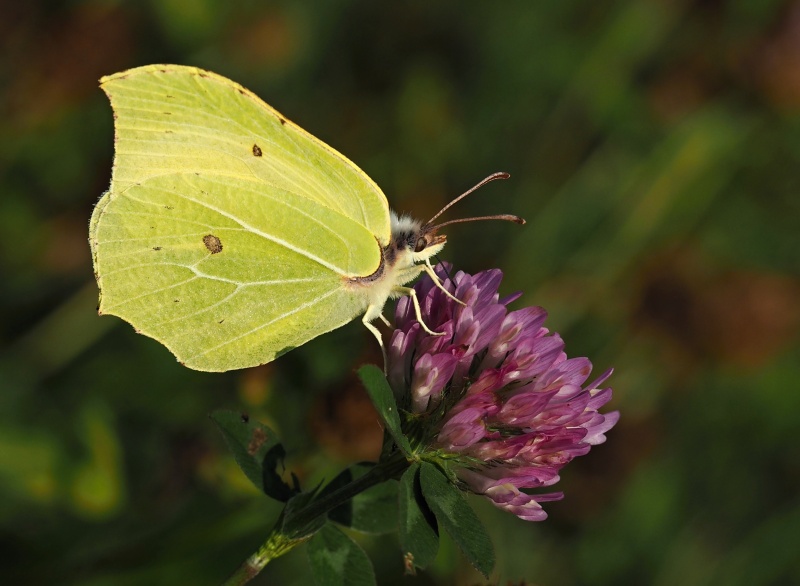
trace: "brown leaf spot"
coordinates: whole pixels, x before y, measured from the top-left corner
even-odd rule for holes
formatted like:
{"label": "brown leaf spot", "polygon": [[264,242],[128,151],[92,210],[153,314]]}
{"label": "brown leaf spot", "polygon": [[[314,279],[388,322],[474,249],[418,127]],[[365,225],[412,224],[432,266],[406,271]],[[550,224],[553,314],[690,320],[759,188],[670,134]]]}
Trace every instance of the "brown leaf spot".
{"label": "brown leaf spot", "polygon": [[254,156],[259,157],[261,157],[263,153],[261,149],[257,144],[253,144],[252,148],[252,152]]}
{"label": "brown leaf spot", "polygon": [[203,237],[203,242],[204,244],[211,254],[216,254],[222,251],[223,247],[220,239],[216,236],[210,234]]}
{"label": "brown leaf spot", "polygon": [[279,120],[281,124],[281,125],[285,125],[286,124],[286,120],[284,118],[280,117],[279,116]]}
{"label": "brown leaf spot", "polygon": [[152,250],[157,251],[163,250],[162,249],[162,247],[158,246],[156,246],[152,248]]}
{"label": "brown leaf spot", "polygon": [[262,428],[256,428],[253,433],[251,440],[248,445],[247,452],[252,456],[256,454],[261,446],[266,442],[268,438],[266,434]]}

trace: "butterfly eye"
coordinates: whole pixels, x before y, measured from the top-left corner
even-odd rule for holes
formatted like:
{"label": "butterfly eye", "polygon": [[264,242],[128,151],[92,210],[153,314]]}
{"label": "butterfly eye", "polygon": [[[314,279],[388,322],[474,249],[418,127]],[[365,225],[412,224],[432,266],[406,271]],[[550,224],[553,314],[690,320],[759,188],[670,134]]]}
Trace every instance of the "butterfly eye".
{"label": "butterfly eye", "polygon": [[419,237],[416,242],[415,249],[414,247],[414,252],[418,253],[424,250],[427,246],[427,240],[423,237]]}

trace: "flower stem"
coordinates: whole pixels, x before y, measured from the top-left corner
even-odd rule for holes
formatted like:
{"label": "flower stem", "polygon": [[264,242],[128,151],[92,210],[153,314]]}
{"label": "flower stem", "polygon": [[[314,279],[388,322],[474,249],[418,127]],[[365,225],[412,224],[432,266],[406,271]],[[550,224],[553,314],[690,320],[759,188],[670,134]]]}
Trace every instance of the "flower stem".
{"label": "flower stem", "polygon": [[271,560],[284,554],[304,540],[294,541],[274,529],[263,545],[243,563],[223,584],[223,586],[240,586],[245,584],[255,577]]}
{"label": "flower stem", "polygon": [[355,479],[346,485],[312,502],[306,507],[296,512],[291,518],[292,524],[301,525],[311,522],[316,518],[327,513],[338,506],[348,501],[358,494],[378,484],[395,477],[409,466],[408,460],[398,451],[393,457],[377,464],[363,475]]}

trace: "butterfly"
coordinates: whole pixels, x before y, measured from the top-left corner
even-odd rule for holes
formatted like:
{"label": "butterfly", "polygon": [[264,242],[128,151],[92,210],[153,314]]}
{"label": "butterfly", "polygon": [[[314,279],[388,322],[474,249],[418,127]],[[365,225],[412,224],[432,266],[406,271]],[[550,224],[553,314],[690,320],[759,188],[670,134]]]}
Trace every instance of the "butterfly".
{"label": "butterfly", "polygon": [[391,212],[382,190],[354,163],[289,120],[240,85],[213,72],[179,65],[148,65],[102,78],[100,84],[111,101],[115,122],[115,153],[111,184],[93,210],[89,237],[100,295],[98,313],[115,315],[131,323],[137,331],[163,343],[185,366],[202,371],[224,371],[264,364],[321,334],[344,325],[358,316],[383,346],[379,330],[373,324],[389,298],[411,294],[421,327],[432,333],[422,321],[413,288],[405,286],[425,271],[441,286],[429,260],[444,247],[447,238],[438,231],[447,224],[478,219],[502,219],[524,224],[517,216],[501,215],[433,223],[449,206],[489,181],[509,177],[506,173],[493,173],[424,223]]}

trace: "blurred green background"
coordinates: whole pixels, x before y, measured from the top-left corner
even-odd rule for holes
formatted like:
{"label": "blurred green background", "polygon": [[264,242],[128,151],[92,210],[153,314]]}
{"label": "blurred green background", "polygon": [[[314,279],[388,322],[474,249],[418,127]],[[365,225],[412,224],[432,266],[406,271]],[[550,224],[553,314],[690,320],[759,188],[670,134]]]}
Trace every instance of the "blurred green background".
{"label": "blurred green background", "polygon": [[[217,584],[259,545],[278,510],[240,475],[207,415],[217,407],[244,410],[279,429],[291,455],[289,464],[308,485],[377,451],[381,431],[352,373],[356,365],[380,359],[374,340],[357,322],[316,340],[265,367],[226,374],[197,373],[181,367],[165,349],[114,317],[98,318],[87,234],[90,211],[109,181],[114,142],[111,110],[96,81],[100,76],[155,61],[189,64],[213,70],[249,87],[284,114],[355,161],[382,187],[395,208],[424,218],[487,174],[503,169],[513,176],[470,196],[448,217],[505,212],[527,217],[525,228],[499,222],[453,226],[443,257],[465,271],[502,267],[505,293],[525,290],[520,305],[542,305],[550,311],[548,326],[564,335],[570,355],[590,357],[599,371],[615,365],[613,407],[623,414],[607,443],[566,467],[561,484],[566,500],[546,505],[550,519],[531,525],[473,499],[495,542],[499,560],[492,582],[555,585],[656,584],[711,585],[800,584],[800,449],[797,442],[800,368],[800,3],[796,0],[647,0],[456,2],[150,0],[0,2],[0,532],[0,584]],[[434,568],[414,578],[404,577],[395,537],[363,538],[382,584],[483,584],[446,541]],[[302,547],[268,567],[255,584],[308,584],[310,577]]]}

